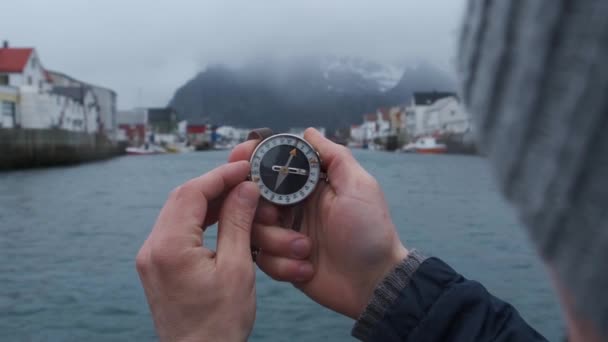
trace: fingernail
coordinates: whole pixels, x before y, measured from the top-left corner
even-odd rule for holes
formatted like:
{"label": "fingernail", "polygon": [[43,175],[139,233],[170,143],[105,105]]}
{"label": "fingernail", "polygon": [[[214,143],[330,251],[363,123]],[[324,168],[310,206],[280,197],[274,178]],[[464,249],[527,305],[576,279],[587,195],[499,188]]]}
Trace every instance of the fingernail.
{"label": "fingernail", "polygon": [[246,205],[251,206],[256,206],[258,201],[259,195],[259,191],[256,185],[252,182],[244,182],[239,186],[238,193],[239,197]]}
{"label": "fingernail", "polygon": [[298,258],[304,258],[308,256],[309,250],[309,245],[306,239],[307,238],[299,238],[293,241],[292,241],[290,245],[292,256]]}
{"label": "fingernail", "polygon": [[296,278],[296,281],[300,282],[303,281],[308,281],[313,274],[313,268],[311,264],[309,263],[304,263],[299,266]]}

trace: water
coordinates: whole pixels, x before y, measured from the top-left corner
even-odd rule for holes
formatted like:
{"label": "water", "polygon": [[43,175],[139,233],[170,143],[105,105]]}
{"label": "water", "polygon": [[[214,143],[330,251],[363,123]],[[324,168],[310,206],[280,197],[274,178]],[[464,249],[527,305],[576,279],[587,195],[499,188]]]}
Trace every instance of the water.
{"label": "water", "polygon": [[[134,257],[153,224],[158,211],[170,190],[185,180],[198,175],[222,163],[228,155],[224,152],[118,158],[108,161],[66,168],[0,173],[0,341],[142,341],[155,339],[153,326],[134,266]],[[407,155],[360,151],[355,155],[384,187],[394,220],[406,245],[440,257],[466,276],[480,281],[494,294],[512,303],[530,323],[552,341],[563,337],[563,327],[554,295],[544,271],[511,210],[500,198],[484,161],[476,157]],[[277,283],[260,273],[257,278],[258,312],[251,340],[334,341],[351,341],[350,332],[353,322],[315,304],[290,285]]]}

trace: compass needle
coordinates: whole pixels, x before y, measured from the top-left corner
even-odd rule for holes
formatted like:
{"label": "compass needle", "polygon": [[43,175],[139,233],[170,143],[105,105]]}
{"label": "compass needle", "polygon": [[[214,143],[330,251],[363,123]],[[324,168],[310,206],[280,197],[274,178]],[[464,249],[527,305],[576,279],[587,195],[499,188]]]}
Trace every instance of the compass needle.
{"label": "compass needle", "polygon": [[254,161],[251,166],[251,179],[258,179],[262,197],[276,205],[294,206],[303,201],[314,191],[322,174],[320,169],[321,165],[318,154],[311,145],[300,137],[288,134],[278,134],[263,138],[254,151],[250,160]]}
{"label": "compass needle", "polygon": [[282,167],[277,178],[277,180],[274,188],[275,192],[278,188],[283,182],[289,173],[289,166],[296,155],[297,151],[294,147],[289,153],[290,155],[284,167]]}

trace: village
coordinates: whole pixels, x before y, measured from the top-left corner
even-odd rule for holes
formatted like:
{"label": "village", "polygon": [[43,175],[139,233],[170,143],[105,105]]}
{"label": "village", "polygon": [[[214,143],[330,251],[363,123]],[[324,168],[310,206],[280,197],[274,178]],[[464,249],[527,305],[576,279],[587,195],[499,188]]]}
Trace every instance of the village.
{"label": "village", "polygon": [[351,125],[348,140],[349,147],[379,150],[426,153],[475,153],[473,138],[473,129],[470,115],[464,109],[456,93],[431,91],[433,92],[415,92],[410,103],[406,105],[387,108],[380,108],[375,112],[363,115],[361,124]]}
{"label": "village", "polygon": [[[231,148],[246,139],[248,128],[227,126],[204,119],[186,121],[178,119],[178,114],[171,108],[137,108],[126,110],[117,110],[117,93],[111,89],[76,79],[62,72],[45,68],[35,48],[14,48],[5,40],[0,49],[0,142],[4,163],[27,166],[28,161],[34,165],[53,164],[53,159],[74,162],[99,159],[121,154],[157,154]],[[471,119],[455,92],[414,92],[410,103],[399,106],[378,109],[374,112],[362,114],[362,122],[329,135],[336,141],[354,148],[423,153],[475,153],[472,135]],[[301,135],[304,129],[292,128],[289,133]],[[17,162],[6,159],[22,158]],[[325,128],[318,128],[325,134]]]}

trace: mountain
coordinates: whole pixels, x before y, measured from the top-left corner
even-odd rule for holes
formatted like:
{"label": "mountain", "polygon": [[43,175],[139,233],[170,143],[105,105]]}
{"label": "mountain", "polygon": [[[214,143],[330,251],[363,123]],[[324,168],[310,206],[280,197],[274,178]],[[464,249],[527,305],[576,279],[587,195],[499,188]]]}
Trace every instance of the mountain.
{"label": "mountain", "polygon": [[401,78],[395,86],[385,93],[387,102],[394,103],[408,103],[413,93],[419,91],[434,91],[432,90],[454,92],[457,88],[457,83],[453,77],[429,64],[422,63],[414,67],[410,67],[405,69]]}
{"label": "mountain", "polygon": [[391,89],[398,84],[403,74],[404,69],[395,65],[385,65],[360,58],[344,57],[337,58],[335,57],[320,58],[319,65],[328,84],[331,90],[339,91],[343,88],[352,90],[353,84],[347,82],[354,79],[369,87],[369,90],[373,92],[379,91],[384,92]]}
{"label": "mountain", "polygon": [[395,66],[387,66],[361,59],[349,58],[294,58],[289,60],[277,60],[265,59],[255,60],[239,68],[231,68],[221,65],[209,66],[177,90],[169,104],[178,113],[180,120],[206,120],[210,123],[247,127],[268,126],[278,131],[284,131],[292,127],[323,126],[330,132],[339,127],[347,127],[354,123],[360,123],[362,114],[372,111],[379,107],[406,104],[414,90],[453,90],[453,82],[442,72],[430,66],[423,66],[404,70]]}

